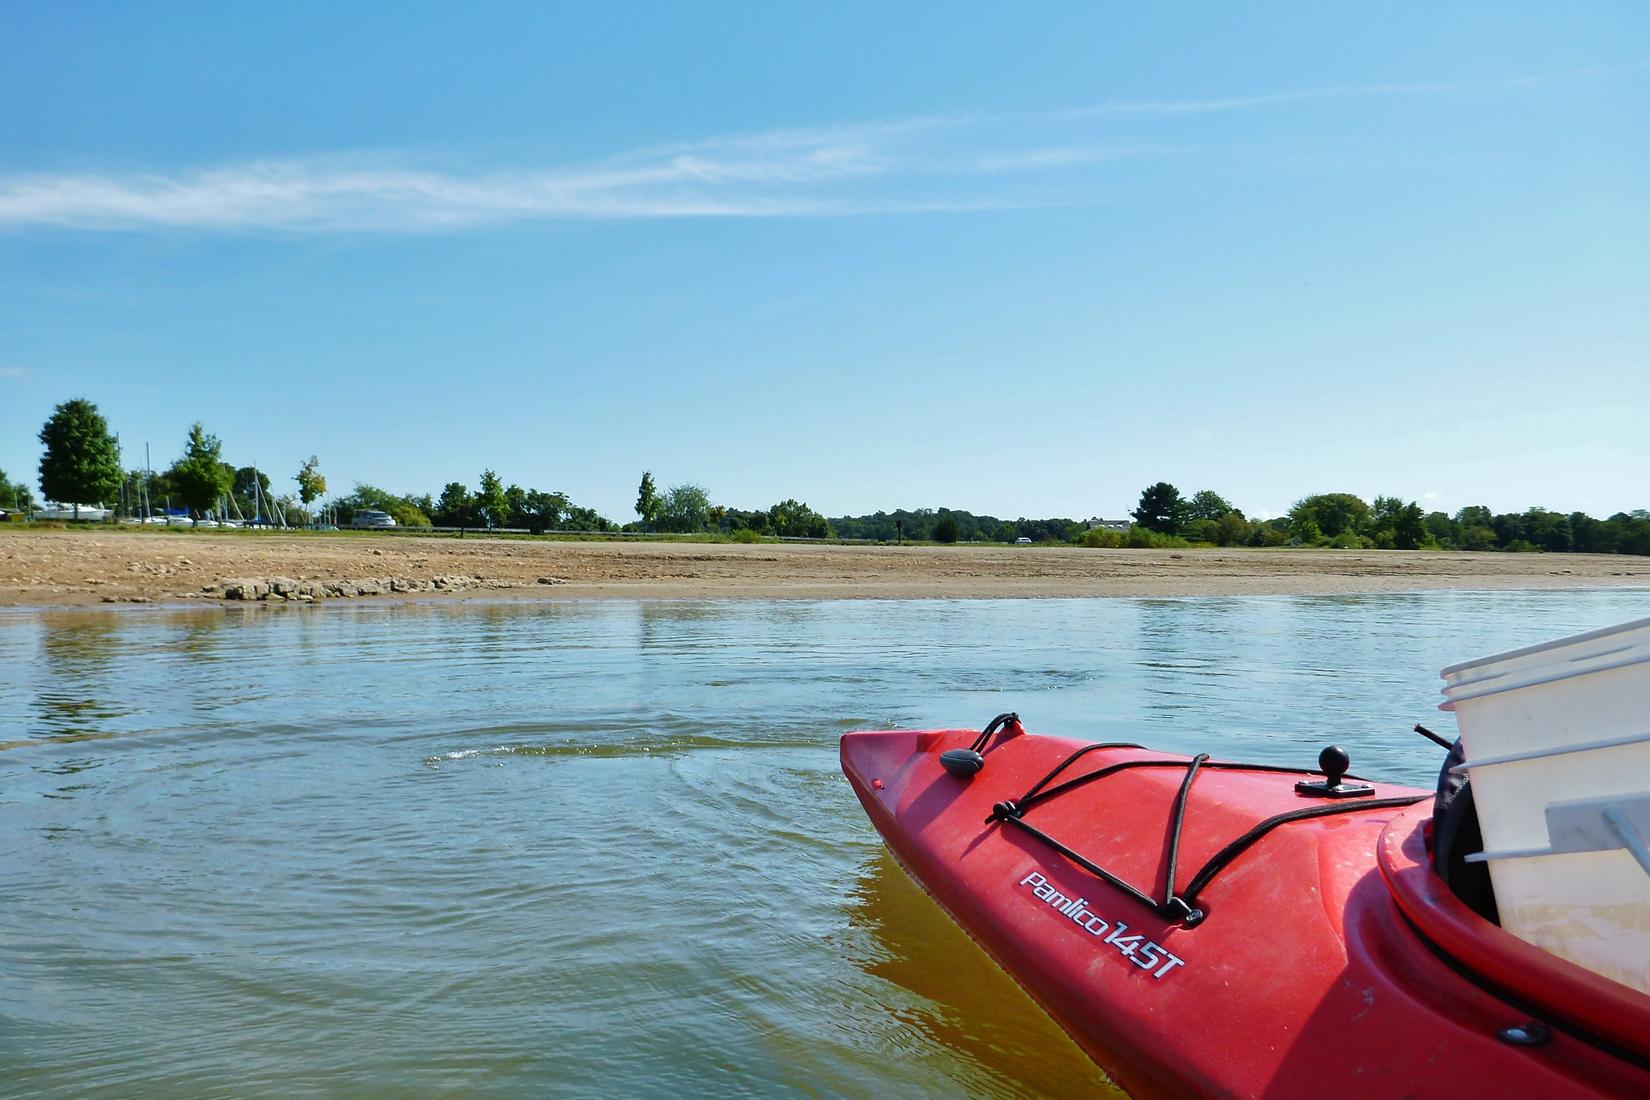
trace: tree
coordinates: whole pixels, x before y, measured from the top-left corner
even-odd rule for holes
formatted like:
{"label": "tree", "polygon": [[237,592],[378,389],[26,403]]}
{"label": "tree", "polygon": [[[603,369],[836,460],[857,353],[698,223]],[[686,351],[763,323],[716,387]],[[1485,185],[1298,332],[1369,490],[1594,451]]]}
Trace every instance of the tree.
{"label": "tree", "polygon": [[1300,520],[1309,520],[1319,529],[1322,535],[1332,539],[1348,530],[1359,534],[1370,517],[1370,506],[1359,497],[1348,493],[1329,493],[1309,496],[1297,502],[1288,514],[1292,524]]}
{"label": "tree", "polygon": [[25,483],[12,481],[4,471],[0,469],[0,508],[23,513],[33,507],[32,493]]}
{"label": "tree", "polygon": [[315,501],[324,496],[327,490],[326,478],[318,471],[318,456],[312,455],[302,465],[295,478],[299,488],[299,498],[306,508]]}
{"label": "tree", "polygon": [[644,471],[641,478],[635,510],[644,525],[657,523],[663,503],[657,491],[651,471]]}
{"label": "tree", "polygon": [[265,520],[273,518],[274,511],[270,491],[271,483],[269,477],[254,467],[249,466],[235,469],[232,476],[231,491],[244,515]]}
{"label": "tree", "polygon": [[1292,539],[1304,545],[1312,545],[1323,540],[1324,534],[1315,519],[1309,514],[1304,513],[1292,518],[1289,523],[1288,532]]}
{"label": "tree", "polygon": [[1460,549],[1471,551],[1491,551],[1497,549],[1497,539],[1495,531],[1487,525],[1477,524],[1463,524],[1458,529],[1456,540]]}
{"label": "tree", "polygon": [[466,486],[458,482],[451,482],[444,487],[438,500],[435,505],[435,518],[444,526],[467,527],[471,521],[472,498]]}
{"label": "tree", "polygon": [[1459,510],[1454,517],[1456,524],[1461,527],[1474,526],[1487,528],[1491,525],[1492,515],[1491,510],[1484,506],[1468,506]]}
{"label": "tree", "polygon": [[828,538],[833,536],[831,525],[827,519],[804,503],[790,498],[772,506],[768,511],[765,525],[773,534],[783,537]]}
{"label": "tree", "polygon": [[949,544],[955,543],[958,538],[958,524],[956,519],[949,514],[943,516],[935,523],[932,534],[933,540],[938,543]]}
{"label": "tree", "polygon": [[663,531],[682,533],[691,533],[704,530],[708,527],[710,506],[707,490],[701,486],[689,483],[672,487],[663,497],[656,516],[656,526]]}
{"label": "tree", "polygon": [[1539,507],[1533,507],[1525,513],[1527,538],[1545,551],[1562,552],[1572,550],[1574,543],[1574,533],[1568,516]]}
{"label": "tree", "polygon": [[618,529],[613,522],[598,514],[593,508],[575,506],[569,508],[562,523],[566,530],[604,532]]}
{"label": "tree", "polygon": [[1177,534],[1187,518],[1187,506],[1176,487],[1166,482],[1158,482],[1142,491],[1139,504],[1132,514],[1137,524],[1152,530],[1171,535]]}
{"label": "tree", "polygon": [[1440,511],[1433,511],[1424,517],[1423,524],[1428,535],[1436,544],[1449,548],[1454,548],[1457,534],[1457,526],[1448,515]]}
{"label": "tree", "polygon": [[1394,536],[1394,545],[1396,549],[1405,550],[1418,549],[1426,543],[1428,536],[1428,531],[1425,525],[1425,515],[1417,502],[1412,501],[1400,509],[1395,519]]}
{"label": "tree", "polygon": [[569,506],[569,500],[560,492],[545,492],[537,490],[529,490],[526,494],[523,511],[524,515],[523,524],[536,535],[556,527],[561,521],[564,513]]}
{"label": "tree", "polygon": [[1194,494],[1187,503],[1187,518],[1194,521],[1199,520],[1217,521],[1227,514],[1236,513],[1241,519],[1242,513],[1236,509],[1223,497],[1211,490],[1205,489]]}
{"label": "tree", "polygon": [[190,430],[184,455],[173,464],[165,474],[183,505],[197,515],[212,508],[218,498],[229,491],[234,473],[221,462],[221,443],[218,438],[205,432],[201,422],[196,422]]}
{"label": "tree", "polygon": [[475,507],[481,512],[489,527],[504,526],[509,514],[509,502],[502,482],[493,470],[487,468],[481,475],[477,493],[474,499]]}
{"label": "tree", "polygon": [[84,399],[75,399],[58,404],[37,438],[46,447],[39,466],[40,488],[47,499],[72,504],[77,512],[81,503],[102,503],[118,494],[122,479],[117,447],[106,421],[91,402]]}
{"label": "tree", "polygon": [[176,493],[164,472],[134,469],[126,472],[123,492],[134,514],[147,508],[148,515],[158,513],[166,506],[166,501]]}
{"label": "tree", "polygon": [[1398,497],[1376,496],[1364,528],[1377,549],[1391,549],[1398,548],[1395,539],[1395,533],[1399,517],[1405,505]]}
{"label": "tree", "polygon": [[1239,512],[1229,511],[1215,521],[1212,541],[1221,546],[1241,545],[1247,542],[1254,533],[1253,526]]}
{"label": "tree", "polygon": [[506,503],[506,525],[513,527],[528,527],[528,491],[517,484],[512,483],[504,491]]}

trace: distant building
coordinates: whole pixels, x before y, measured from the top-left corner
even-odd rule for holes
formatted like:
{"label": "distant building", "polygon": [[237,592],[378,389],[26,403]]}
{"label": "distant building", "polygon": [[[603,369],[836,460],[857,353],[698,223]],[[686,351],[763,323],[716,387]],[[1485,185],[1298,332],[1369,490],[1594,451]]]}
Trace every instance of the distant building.
{"label": "distant building", "polygon": [[1133,526],[1133,521],[1129,519],[1104,519],[1097,517],[1092,517],[1085,522],[1088,529],[1103,529],[1119,531],[1126,531]]}

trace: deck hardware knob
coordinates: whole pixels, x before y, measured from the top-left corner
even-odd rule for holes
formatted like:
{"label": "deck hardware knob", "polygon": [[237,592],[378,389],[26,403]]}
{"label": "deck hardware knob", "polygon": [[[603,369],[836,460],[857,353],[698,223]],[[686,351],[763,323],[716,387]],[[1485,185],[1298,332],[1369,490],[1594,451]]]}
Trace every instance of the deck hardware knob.
{"label": "deck hardware knob", "polygon": [[1296,792],[1306,797],[1342,798],[1372,795],[1375,790],[1370,784],[1356,781],[1344,783],[1343,778],[1350,767],[1350,755],[1338,745],[1328,745],[1320,752],[1318,760],[1319,768],[1325,775],[1324,781],[1300,781],[1295,784]]}
{"label": "deck hardware knob", "polygon": [[1544,1045],[1551,1040],[1551,1029],[1541,1021],[1532,1020],[1523,1024],[1506,1027],[1498,1031],[1498,1038],[1509,1045],[1522,1046],[1539,1046]]}
{"label": "deck hardware knob", "polygon": [[1350,768],[1350,755],[1338,745],[1328,745],[1320,753],[1318,759],[1320,770],[1324,772],[1327,786],[1339,786],[1341,779]]}
{"label": "deck hardware knob", "polygon": [[970,779],[984,767],[984,758],[980,752],[967,748],[956,748],[941,753],[940,760],[947,772],[956,777],[963,779]]}

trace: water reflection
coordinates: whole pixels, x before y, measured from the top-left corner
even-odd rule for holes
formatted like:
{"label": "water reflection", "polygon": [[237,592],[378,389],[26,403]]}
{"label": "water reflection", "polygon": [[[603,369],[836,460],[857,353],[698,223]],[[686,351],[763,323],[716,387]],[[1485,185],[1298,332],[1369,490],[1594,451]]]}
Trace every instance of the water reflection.
{"label": "water reflection", "polygon": [[925,894],[908,877],[884,848],[861,867],[847,913],[849,924],[870,934],[873,948],[855,960],[868,975],[897,987],[895,993],[882,995],[897,1026],[915,1031],[934,1049],[962,1056],[969,1067],[962,1085],[971,1096],[1125,1096],[1034,1002]]}
{"label": "water reflection", "polygon": [[116,616],[89,614],[65,617],[38,633],[41,662],[52,686],[32,693],[30,701],[35,719],[29,730],[29,737],[68,741],[104,736],[107,727],[129,714],[129,706],[110,690],[110,669],[127,647]]}

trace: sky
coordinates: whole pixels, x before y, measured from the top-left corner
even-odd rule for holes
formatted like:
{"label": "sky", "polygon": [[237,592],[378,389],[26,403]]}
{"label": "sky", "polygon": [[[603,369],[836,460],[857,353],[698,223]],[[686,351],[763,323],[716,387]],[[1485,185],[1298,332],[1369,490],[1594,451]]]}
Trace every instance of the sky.
{"label": "sky", "polygon": [[1433,510],[1550,508],[1601,515],[1650,506],[1650,10],[1638,3],[1390,5],[586,4],[9,4],[0,20],[0,470],[35,481],[39,429],[59,401],[90,398],[119,435],[128,467],[170,465],[195,420],[223,439],[226,461],[263,468],[282,492],[311,453],[337,495],[362,482],[409,494],[476,482],[483,469],[628,520],[644,468],[663,486],[697,482],[720,504],[756,509],[793,496],[829,515],[941,506],[1003,516],[1123,517],[1153,481],[1216,491],[1253,516],[1273,516],[1315,491],[1399,496]]}

